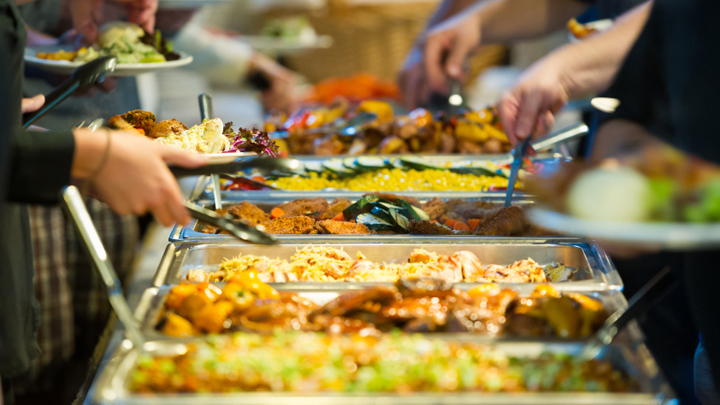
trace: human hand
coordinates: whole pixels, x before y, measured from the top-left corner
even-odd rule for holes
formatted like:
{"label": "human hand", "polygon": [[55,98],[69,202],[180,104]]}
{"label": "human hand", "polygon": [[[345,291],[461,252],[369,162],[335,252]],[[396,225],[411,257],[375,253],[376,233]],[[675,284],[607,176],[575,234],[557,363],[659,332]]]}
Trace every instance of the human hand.
{"label": "human hand", "polygon": [[403,95],[403,101],[406,107],[411,110],[423,105],[433,91],[444,93],[448,91],[447,78],[453,78],[459,80],[465,80],[463,65],[465,60],[470,52],[480,44],[480,26],[479,13],[467,11],[465,13],[452,18],[421,34],[416,43],[404,61],[401,70],[398,75],[398,84]]}
{"label": "human hand", "polygon": [[45,99],[44,95],[40,94],[35,96],[31,98],[22,98],[21,110],[23,114],[32,112],[36,111],[44,105]]}
{"label": "human hand", "polygon": [[567,89],[562,80],[562,67],[557,65],[552,59],[545,58],[537,62],[526,71],[515,86],[503,96],[497,106],[503,129],[513,146],[520,140],[524,140],[529,136],[537,137],[546,134],[554,123],[554,116],[567,102],[569,98]]}
{"label": "human hand", "polygon": [[[99,133],[84,129],[75,129],[76,151],[72,169],[73,177],[90,181],[93,190],[99,199],[107,203],[112,210],[121,215],[132,214],[141,215],[150,211],[162,225],[169,226],[176,222],[184,226],[190,221],[190,217],[183,204],[184,198],[178,185],[166,164],[190,168],[200,167],[208,163],[205,156],[184,151],[176,147],[160,144],[141,136],[120,131],[112,131],[110,144],[108,147],[108,138]],[[102,158],[109,146],[109,154],[103,166]]]}
{"label": "human hand", "polygon": [[300,108],[301,96],[296,78],[293,72],[285,68],[274,61],[260,54],[255,53],[251,59],[249,70],[263,73],[270,83],[270,88],[262,91],[261,96],[261,100],[264,108],[268,110],[272,109],[290,114]]}
{"label": "human hand", "polygon": [[[93,42],[97,40],[98,32],[98,26],[103,22],[103,12],[104,0],[71,0],[70,10],[74,26],[76,30],[89,40]],[[158,6],[158,0],[115,0],[115,2],[125,7],[128,15],[128,21],[137,24],[148,32],[153,32],[155,24],[155,16]]]}

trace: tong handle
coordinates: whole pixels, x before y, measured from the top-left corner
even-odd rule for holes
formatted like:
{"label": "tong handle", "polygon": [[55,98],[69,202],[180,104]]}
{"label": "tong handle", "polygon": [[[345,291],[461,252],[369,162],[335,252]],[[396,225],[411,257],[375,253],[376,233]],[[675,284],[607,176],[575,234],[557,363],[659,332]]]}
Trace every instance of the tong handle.
{"label": "tong handle", "polygon": [[23,114],[22,123],[23,121],[22,128],[24,129],[28,128],[31,124],[43,116],[57,105],[68,97],[80,87],[80,79],[75,77],[71,77],[66,80],[49,94],[45,96],[45,102],[41,108],[33,112]]}
{"label": "tong handle", "polygon": [[145,340],[123,294],[121,284],[94,225],[80,194],[79,190],[73,186],[67,186],[62,192],[61,197],[62,205],[64,210],[71,220],[81,240],[83,246],[91,258],[94,265],[100,274],[103,282],[106,286],[108,291],[108,298],[119,319],[124,326],[128,337],[137,349],[143,352]]}
{"label": "tong handle", "polygon": [[589,129],[587,125],[583,123],[580,123],[560,130],[532,143],[533,149],[538,152],[549,149],[554,146],[563,142],[583,136],[587,135],[589,133]]}

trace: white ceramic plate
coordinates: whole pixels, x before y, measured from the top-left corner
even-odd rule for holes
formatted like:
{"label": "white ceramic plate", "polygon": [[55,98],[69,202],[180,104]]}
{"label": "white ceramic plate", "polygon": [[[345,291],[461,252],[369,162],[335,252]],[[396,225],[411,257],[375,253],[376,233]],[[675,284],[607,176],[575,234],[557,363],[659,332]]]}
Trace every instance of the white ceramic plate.
{"label": "white ceramic plate", "polygon": [[221,153],[207,154],[209,160],[209,164],[218,164],[229,163],[239,158],[244,157],[256,156],[257,154],[253,152],[237,152],[233,153]]}
{"label": "white ceramic plate", "polygon": [[[599,32],[605,31],[613,26],[613,19],[602,19],[594,21],[583,24],[589,28],[595,28]],[[588,37],[586,37],[581,39],[574,36],[572,32],[568,32],[568,37],[570,42],[578,42]]]}
{"label": "white ceramic plate", "polygon": [[[79,67],[83,65],[83,62],[60,61],[42,59],[35,56],[39,52],[55,52],[61,49],[68,51],[73,49],[71,47],[54,45],[55,46],[29,47],[25,48],[24,55],[25,63],[53,73],[68,75],[73,73]],[[160,70],[175,68],[187,65],[192,62],[193,58],[187,54],[181,53],[181,58],[174,61],[154,63],[117,64],[114,71],[107,76],[133,76]]]}
{"label": "white ceramic plate", "polygon": [[530,219],[539,226],[562,232],[563,234],[583,236],[604,241],[618,243],[628,247],[632,245],[668,250],[693,250],[720,246],[720,224],[660,223],[630,223],[598,221],[581,219],[542,208],[532,208],[529,213]]}

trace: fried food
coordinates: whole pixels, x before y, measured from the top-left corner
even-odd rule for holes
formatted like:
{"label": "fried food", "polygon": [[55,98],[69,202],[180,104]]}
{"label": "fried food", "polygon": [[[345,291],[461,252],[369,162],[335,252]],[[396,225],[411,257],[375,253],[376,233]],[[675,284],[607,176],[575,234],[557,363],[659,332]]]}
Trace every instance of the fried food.
{"label": "fried food", "polygon": [[436,220],[447,212],[446,205],[440,198],[436,197],[431,200],[424,203],[419,206],[430,218],[432,220]]}
{"label": "fried food", "polygon": [[317,234],[318,232],[315,226],[315,220],[309,217],[300,215],[302,216],[288,217],[282,217],[263,222],[261,224],[269,234]]}
{"label": "fried food", "polygon": [[454,235],[457,233],[455,231],[447,227],[440,224],[429,221],[425,221],[411,220],[408,227],[409,234],[420,235]]}
{"label": "fried food", "polygon": [[260,224],[271,219],[269,215],[253,204],[245,201],[244,201],[239,204],[230,207],[227,212],[235,218],[241,220],[254,224]]}
{"label": "fried food", "polygon": [[362,235],[371,233],[369,229],[365,225],[351,222],[328,220],[325,220],[316,222],[316,226],[320,234],[354,235]]}
{"label": "fried food", "polygon": [[277,207],[284,212],[285,217],[305,216],[310,217],[320,217],[329,209],[329,205],[326,199],[321,197],[311,198],[299,199],[286,203],[282,204]]}
{"label": "fried food", "polygon": [[529,222],[526,217],[524,211],[520,208],[516,206],[502,208],[487,218],[475,229],[474,234],[477,235],[500,236],[514,236],[522,234],[528,226]]}
{"label": "fried food", "polygon": [[169,120],[164,120],[159,122],[151,128],[149,132],[146,132],[146,135],[151,138],[156,138],[169,136],[173,135],[178,136],[188,129],[183,123],[175,119],[171,119]]}
{"label": "fried food", "polygon": [[317,218],[321,220],[332,219],[343,211],[353,203],[347,198],[337,198],[329,204],[329,209]]}
{"label": "fried food", "polygon": [[143,130],[146,135],[150,130],[157,122],[156,118],[154,114],[150,112],[139,110],[133,110],[121,115],[121,118],[132,126]]}

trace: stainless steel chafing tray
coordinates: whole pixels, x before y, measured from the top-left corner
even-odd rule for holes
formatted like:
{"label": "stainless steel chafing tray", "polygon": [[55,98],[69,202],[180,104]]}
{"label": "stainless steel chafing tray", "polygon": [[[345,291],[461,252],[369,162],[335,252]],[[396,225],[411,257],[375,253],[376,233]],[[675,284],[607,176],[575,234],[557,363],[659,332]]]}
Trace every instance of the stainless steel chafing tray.
{"label": "stainless steel chafing tray", "polygon": [[[491,161],[497,163],[510,163],[506,155],[419,155],[425,163],[436,165],[444,165],[448,163],[460,166],[469,165],[473,162],[482,161]],[[544,173],[551,173],[569,159],[565,156],[556,154],[541,154],[532,158],[533,162],[542,164]],[[226,191],[222,192],[222,199],[237,199],[241,196],[245,196],[249,193],[257,194],[257,198],[264,198],[274,195],[282,195],[282,193],[295,193],[299,191],[284,190],[269,191],[265,190],[249,191]],[[294,158],[303,163],[306,167],[321,166],[325,162],[332,159],[343,159],[350,156],[319,156],[305,157],[295,156]],[[468,192],[458,191],[397,191],[397,193],[404,193],[415,196],[424,194],[432,194],[436,196],[450,196],[457,193],[467,196],[478,195],[479,191]],[[208,179],[200,178],[194,193],[194,198],[212,199],[211,193],[206,190]],[[318,190],[314,191],[302,191],[303,197],[316,196],[324,196],[328,190]],[[344,190],[331,190],[335,192],[342,192],[358,196],[375,190],[352,191]],[[372,155],[373,158],[388,159],[398,158],[400,156],[386,155]],[[252,176],[261,174],[251,171],[246,171],[245,176]],[[517,190],[517,195],[522,195],[522,190]]]}
{"label": "stainless steel chafing tray", "polygon": [[[290,404],[294,405],[355,404],[475,404],[479,403],[501,405],[518,404],[532,404],[577,405],[604,404],[608,405],[635,404],[654,405],[666,403],[674,395],[659,372],[656,364],[643,344],[624,331],[617,338],[625,343],[606,347],[599,357],[638,380],[641,392],[628,394],[578,392],[568,393],[493,393],[472,392],[452,393],[420,392],[405,394],[382,393],[377,394],[313,393],[306,394],[290,393],[258,392],[215,394],[210,393],[194,394],[134,394],[127,389],[140,355],[129,341],[124,341],[115,352],[112,359],[103,369],[91,395],[95,403],[134,405],[168,405],[184,404],[191,405],[212,403],[216,405],[235,404]],[[582,344],[575,343],[521,342],[500,342],[492,345],[512,356],[536,357],[543,352],[577,354],[582,348]],[[148,352],[163,355],[182,354],[186,349],[188,342],[168,341],[147,342],[145,347]],[[464,341],[474,341],[471,335],[467,337]],[[446,338],[455,340],[459,337],[454,335]]]}
{"label": "stainless steel chafing tray", "polygon": [[[527,243],[527,241],[508,238],[501,240],[490,240],[479,243],[475,240],[459,240],[453,237],[436,237],[432,243],[410,237],[396,242],[372,243],[361,239],[349,240],[339,244],[322,240],[313,241],[313,245],[327,245],[337,248],[343,248],[352,258],[360,251],[371,261],[388,263],[406,261],[413,250],[419,248],[446,255],[462,250],[472,251],[485,266],[492,264],[509,265],[516,261],[531,258],[541,265],[559,262],[575,270],[573,281],[554,284],[558,290],[589,291],[622,290],[622,282],[616,270],[602,248],[588,243]],[[177,284],[191,270],[215,271],[224,259],[229,259],[240,254],[266,256],[272,258],[288,259],[298,250],[310,244],[296,241],[281,245],[269,246],[218,243],[208,244],[186,242],[169,244],[156,274],[153,285]],[[294,283],[272,283],[276,288],[309,289],[343,289],[364,288],[378,283],[361,283],[343,282],[333,283],[298,282]],[[457,288],[470,289],[478,283],[456,283]],[[511,287],[522,284],[504,284]]]}
{"label": "stainless steel chafing tray", "polygon": [[[173,286],[151,287],[143,293],[134,315],[140,324],[143,334],[147,340],[163,340],[172,338],[157,330],[157,326],[163,311],[165,300]],[[584,294],[601,302],[608,314],[612,313],[627,306],[627,302],[621,291],[607,290],[596,292],[584,292]],[[296,292],[299,296],[309,300],[320,306],[334,299],[343,293],[350,290],[338,288],[334,290],[320,289],[303,289]],[[521,296],[529,296],[535,287],[533,284],[515,285],[513,289],[517,290]],[[502,340],[528,340],[527,338],[507,337],[503,336],[497,337],[486,337],[474,334],[473,339],[484,339],[490,342]],[[540,341],[562,341],[562,339],[549,337],[536,339]],[[293,290],[292,287],[286,286],[282,290]],[[470,333],[455,333],[451,335],[465,335]],[[428,336],[436,336],[441,334],[433,333]]]}
{"label": "stainless steel chafing tray", "polygon": [[[221,234],[210,234],[202,232],[204,225],[201,221],[193,220],[186,226],[176,225],[170,235],[169,241],[198,241],[209,242],[217,240],[235,240],[232,236]],[[296,198],[289,198],[287,194],[261,199],[257,198],[252,192],[247,198],[238,200],[223,200],[223,209],[244,202],[250,202],[269,214],[273,207],[301,198],[308,198],[304,195]],[[315,234],[311,235],[275,235],[280,241],[297,239],[311,242],[315,239],[330,239],[339,241],[358,238],[358,235],[340,235]],[[466,198],[442,197],[444,201],[459,199],[470,201],[483,201],[495,203],[502,205],[504,201],[504,194],[498,193],[489,193],[480,197],[476,195]],[[337,198],[349,198],[353,203],[359,199],[357,195],[348,195],[344,193],[326,193],[321,197],[330,202]],[[554,235],[552,236],[542,236],[522,237],[522,239],[535,240],[579,240],[575,237]],[[407,233],[394,235],[370,235],[364,236],[375,240],[390,240],[408,237]],[[533,204],[533,200],[527,197],[514,199],[515,205],[524,206]],[[194,203],[214,210],[214,203],[209,200],[198,200]],[[423,203],[435,197],[431,192],[426,195],[412,195]],[[494,239],[498,237],[466,235],[456,235],[460,238],[469,238]],[[435,239],[437,235],[410,235],[410,237],[429,240]],[[404,193],[398,193],[400,197]]]}

